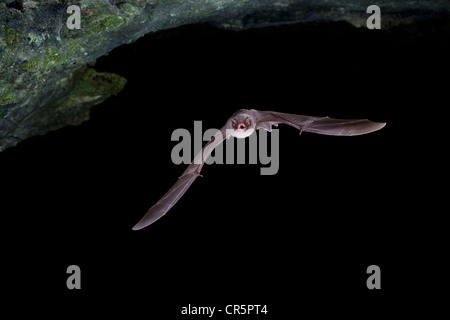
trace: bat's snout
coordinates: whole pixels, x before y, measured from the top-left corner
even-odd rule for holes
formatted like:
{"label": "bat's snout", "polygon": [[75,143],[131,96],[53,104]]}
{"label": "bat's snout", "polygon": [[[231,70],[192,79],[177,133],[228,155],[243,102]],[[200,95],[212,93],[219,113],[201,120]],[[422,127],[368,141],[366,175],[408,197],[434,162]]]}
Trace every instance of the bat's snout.
{"label": "bat's snout", "polygon": [[239,130],[243,130],[244,132],[247,128],[246,124],[242,122],[237,124],[237,129]]}

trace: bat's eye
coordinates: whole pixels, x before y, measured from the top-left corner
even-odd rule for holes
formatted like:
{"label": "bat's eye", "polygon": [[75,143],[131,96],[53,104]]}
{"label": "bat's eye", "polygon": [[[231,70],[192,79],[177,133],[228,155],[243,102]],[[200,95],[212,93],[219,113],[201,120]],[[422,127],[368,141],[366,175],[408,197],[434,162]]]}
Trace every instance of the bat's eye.
{"label": "bat's eye", "polygon": [[248,117],[246,117],[244,123],[245,127],[247,127],[247,128],[251,126],[251,122]]}

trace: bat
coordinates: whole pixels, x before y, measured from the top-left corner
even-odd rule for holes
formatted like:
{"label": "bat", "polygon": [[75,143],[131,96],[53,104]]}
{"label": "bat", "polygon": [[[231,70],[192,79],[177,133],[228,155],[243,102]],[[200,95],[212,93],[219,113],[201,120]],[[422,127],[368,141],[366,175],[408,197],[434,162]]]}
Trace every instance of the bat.
{"label": "bat", "polygon": [[278,124],[286,124],[296,128],[301,132],[310,132],[319,134],[339,136],[352,136],[366,134],[380,129],[384,127],[386,123],[373,122],[366,119],[335,119],[327,117],[320,117],[299,115],[268,111],[260,111],[252,109],[241,109],[236,112],[230,117],[226,123],[211,139],[195,157],[192,162],[171,188],[156,204],[151,207],[145,215],[133,228],[133,230],[139,230],[153,223],[162,217],[174,206],[200,174],[202,168],[206,160],[214,149],[226,139],[232,136],[238,138],[245,138],[251,135],[255,130],[262,129],[272,132],[272,126],[278,126]]}

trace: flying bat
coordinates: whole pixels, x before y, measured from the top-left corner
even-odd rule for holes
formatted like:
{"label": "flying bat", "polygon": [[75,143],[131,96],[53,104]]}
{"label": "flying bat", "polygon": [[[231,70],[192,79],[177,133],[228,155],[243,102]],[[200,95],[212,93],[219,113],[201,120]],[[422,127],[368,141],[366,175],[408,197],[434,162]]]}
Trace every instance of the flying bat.
{"label": "flying bat", "polygon": [[155,205],[150,208],[146,214],[133,228],[133,230],[139,230],[155,222],[168,212],[184,194],[199,175],[202,168],[206,160],[214,149],[227,138],[231,136],[238,138],[245,138],[251,135],[255,130],[262,129],[266,130],[270,132],[273,126],[278,126],[278,124],[286,124],[296,128],[301,132],[310,132],[319,134],[339,136],[352,136],[366,134],[380,129],[384,127],[385,123],[372,122],[366,119],[353,120],[349,119],[335,119],[327,117],[319,117],[299,115],[268,111],[264,111],[241,109],[236,112],[230,117],[226,123],[211,139],[196,156],[192,162],[172,187]]}

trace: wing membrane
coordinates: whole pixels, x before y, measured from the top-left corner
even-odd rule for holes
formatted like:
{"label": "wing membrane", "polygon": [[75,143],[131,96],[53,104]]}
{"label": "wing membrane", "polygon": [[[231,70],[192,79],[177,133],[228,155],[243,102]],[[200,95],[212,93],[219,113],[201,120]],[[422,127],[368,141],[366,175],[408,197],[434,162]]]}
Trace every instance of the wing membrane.
{"label": "wing membrane", "polygon": [[305,131],[319,134],[341,136],[350,136],[366,134],[380,129],[384,127],[385,123],[372,122],[372,121],[365,119],[335,119],[327,117],[319,117],[299,115],[275,112],[267,111],[261,111],[258,118],[259,127],[263,128],[281,123],[292,126],[298,129],[302,132]]}
{"label": "wing membrane", "polygon": [[178,201],[185,193],[199,175],[205,161],[214,149],[216,147],[226,138],[226,127],[224,127],[215,134],[211,141],[207,143],[200,153],[196,155],[192,163],[191,163],[183,174],[165,195],[154,205],[150,208],[146,214],[133,228],[133,230],[139,230],[151,224],[159,219],[167,213]]}

